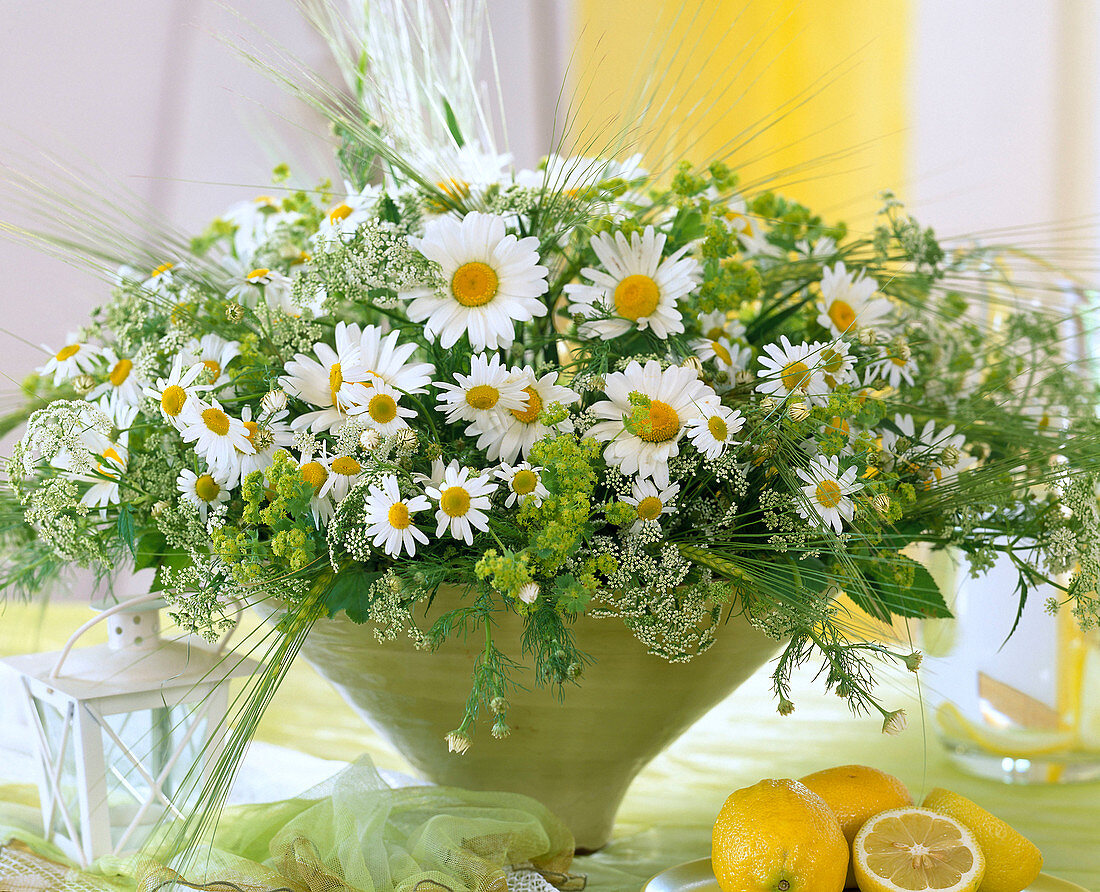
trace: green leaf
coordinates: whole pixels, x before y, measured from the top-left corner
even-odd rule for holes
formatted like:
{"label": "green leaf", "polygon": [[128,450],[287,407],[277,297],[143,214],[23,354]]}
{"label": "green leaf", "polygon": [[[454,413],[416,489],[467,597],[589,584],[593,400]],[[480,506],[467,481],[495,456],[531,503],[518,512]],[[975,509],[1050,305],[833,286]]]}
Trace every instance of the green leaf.
{"label": "green leaf", "polygon": [[554,590],[557,604],[565,611],[575,613],[583,612],[592,596],[591,592],[570,574],[562,574],[555,579]]}
{"label": "green leaf", "polygon": [[444,111],[446,124],[458,148],[464,147],[464,140],[459,127],[457,119],[451,106],[445,97],[442,100]]}
{"label": "green leaf", "polygon": [[[862,609],[875,618],[887,621],[894,616],[917,618],[952,618],[951,613],[933,577],[922,564],[905,556],[899,554],[890,556],[888,561],[862,561],[859,565],[867,584],[868,591],[846,590],[850,598]],[[906,584],[905,578],[911,574],[912,584]]]}
{"label": "green leaf", "polygon": [[120,506],[116,529],[118,536],[128,547],[132,556],[136,557],[135,531],[132,510],[129,503],[123,502]]}
{"label": "green leaf", "polygon": [[369,617],[371,587],[381,576],[382,572],[369,572],[358,569],[358,565],[352,565],[336,574],[331,584],[322,596],[322,602],[329,616],[335,616],[340,610],[344,610],[351,621],[361,624],[366,622]]}

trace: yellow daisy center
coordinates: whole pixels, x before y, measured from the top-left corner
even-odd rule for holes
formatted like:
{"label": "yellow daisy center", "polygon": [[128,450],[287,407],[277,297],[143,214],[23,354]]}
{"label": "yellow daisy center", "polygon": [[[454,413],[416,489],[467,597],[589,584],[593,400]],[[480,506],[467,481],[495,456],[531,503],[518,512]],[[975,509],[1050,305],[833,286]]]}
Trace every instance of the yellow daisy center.
{"label": "yellow daisy center", "polygon": [[616,312],[624,318],[635,320],[650,316],[658,306],[660,295],[658,287],[653,279],[646,275],[636,274],[625,278],[616,286],[613,296]]}
{"label": "yellow daisy center", "polygon": [[[108,447],[102,454],[102,458],[113,462],[117,465],[122,465],[123,461],[118,452],[112,447]],[[118,479],[120,475],[116,469],[105,467],[102,463],[98,463],[96,468],[101,474],[112,479]]]}
{"label": "yellow daisy center", "polygon": [[722,417],[715,415],[708,418],[707,425],[709,431],[713,438],[720,442],[725,442],[729,434],[728,426]]}
{"label": "yellow daisy center", "polygon": [[453,486],[442,491],[440,501],[440,509],[450,517],[459,517],[464,515],[469,511],[471,504],[471,497],[465,489],[459,486]]}
{"label": "yellow daisy center", "polygon": [[255,447],[256,443],[256,437],[260,430],[259,426],[256,422],[250,421],[244,421],[243,423],[246,429],[246,436],[250,443]]}
{"label": "yellow daisy center", "polygon": [[212,502],[217,498],[221,491],[221,486],[216,482],[212,476],[207,473],[198,477],[195,483],[195,492],[199,499],[205,502]]}
{"label": "yellow daisy center", "polygon": [[833,480],[825,480],[819,482],[815,490],[815,496],[820,505],[826,509],[833,508],[839,505],[843,496],[842,490],[837,482]]}
{"label": "yellow daisy center", "polygon": [[359,473],[362,469],[361,465],[355,458],[348,456],[342,456],[335,459],[332,463],[332,471],[343,476],[353,476]]}
{"label": "yellow daisy center", "polygon": [[218,361],[211,359],[205,359],[203,362],[204,367],[211,372],[214,379],[216,380],[221,375],[222,367]]}
{"label": "yellow daisy center", "polygon": [[329,372],[329,385],[332,404],[335,408],[338,404],[338,394],[344,380],[342,376],[341,363],[338,362],[332,365]]}
{"label": "yellow daisy center", "polygon": [[400,501],[394,503],[389,509],[387,515],[388,522],[394,529],[403,530],[409,527],[411,523],[410,513],[406,504]]}
{"label": "yellow daisy center", "polygon": [[470,195],[470,187],[467,182],[451,178],[451,179],[437,182],[436,185],[442,193],[455,200],[462,200]]}
{"label": "yellow daisy center", "polygon": [[541,398],[537,391],[532,387],[528,386],[523,389],[527,396],[527,400],[526,407],[521,410],[511,410],[511,414],[520,422],[526,424],[531,424],[536,422],[543,408],[543,403]]}
{"label": "yellow daisy center", "polygon": [[182,301],[174,304],[170,314],[171,322],[178,324],[184,322],[192,316],[196,305],[190,302]]}
{"label": "yellow daisy center", "polygon": [[500,394],[498,390],[490,385],[476,385],[469,390],[466,395],[466,401],[472,407],[481,410],[488,410],[493,408],[499,400]]}
{"label": "yellow daisy center", "polygon": [[316,461],[311,461],[301,466],[299,469],[300,476],[313,488],[318,493],[328,478],[328,473],[322,464]]}
{"label": "yellow daisy center", "polygon": [[799,359],[784,366],[781,372],[781,380],[785,389],[790,392],[809,384],[811,377],[808,366]]}
{"label": "yellow daisy center", "polygon": [[368,413],[373,420],[379,424],[387,424],[393,421],[397,415],[397,404],[393,397],[386,394],[377,394],[372,397],[368,403]]}
{"label": "yellow daisy center", "polygon": [[827,347],[822,352],[822,365],[824,370],[829,373],[834,374],[838,373],[843,366],[844,360],[844,356],[840,353],[832,348]]}
{"label": "yellow daisy center", "polygon": [[133,365],[132,361],[125,359],[121,359],[116,364],[109,375],[109,380],[112,385],[120,388],[130,375]]}
{"label": "yellow daisy center", "polygon": [[268,268],[255,268],[246,275],[246,279],[253,284],[257,284],[259,280],[269,275],[270,271]]}
{"label": "yellow daisy center", "polygon": [[455,272],[451,281],[451,291],[456,301],[465,307],[478,307],[489,303],[497,294],[499,281],[496,271],[484,262],[474,261],[463,264]]}
{"label": "yellow daisy center", "polygon": [[204,424],[209,430],[218,436],[224,436],[228,434],[230,427],[230,420],[227,414],[214,406],[203,411],[201,416]]}
{"label": "yellow daisy center", "polygon": [[850,427],[847,419],[839,416],[834,416],[829,421],[826,430],[827,433],[838,433],[843,434],[847,438],[850,434]]}
{"label": "yellow daisy center", "polygon": [[156,278],[175,267],[174,262],[167,262],[160,265],[151,271],[149,278]]}
{"label": "yellow daisy center", "polygon": [[837,328],[842,332],[849,330],[855,322],[856,318],[856,314],[851,305],[842,300],[834,300],[830,305],[828,311],[828,316]]}
{"label": "yellow daisy center", "polygon": [[104,458],[111,460],[118,464],[122,465],[122,459],[119,453],[112,447],[108,447],[102,454]]}
{"label": "yellow daisy center", "polygon": [[732,358],[728,350],[721,344],[717,341],[713,341],[711,345],[713,351],[716,357],[722,362],[727,365],[732,365]]}
{"label": "yellow daisy center", "polygon": [[658,400],[651,400],[648,407],[640,407],[636,410],[635,415],[626,425],[629,430],[645,442],[660,443],[674,439],[680,430],[680,419],[675,409],[665,402]]}
{"label": "yellow daisy center", "polygon": [[725,330],[719,326],[715,326],[705,333],[706,337],[711,340],[717,340],[725,336]]}
{"label": "yellow daisy center", "polygon": [[891,362],[897,366],[902,367],[907,365],[908,360],[899,356],[891,356],[890,358]]}
{"label": "yellow daisy center", "polygon": [[532,493],[537,487],[539,480],[537,473],[529,469],[522,469],[514,475],[511,486],[513,491],[517,494],[524,495]]}
{"label": "yellow daisy center", "polygon": [[70,358],[80,351],[80,345],[75,344],[65,346],[59,351],[57,353],[55,358],[59,361],[64,361]]}
{"label": "yellow daisy center", "polygon": [[330,210],[328,216],[330,223],[334,224],[347,218],[353,212],[351,207],[345,203],[341,203]]}
{"label": "yellow daisy center", "polygon": [[648,521],[655,520],[660,516],[663,510],[664,506],[661,500],[655,496],[648,496],[639,501],[637,507],[637,514],[640,519]]}
{"label": "yellow daisy center", "polygon": [[170,385],[163,391],[160,403],[163,410],[169,417],[176,417],[181,413],[186,402],[187,396],[186,392],[180,385]]}

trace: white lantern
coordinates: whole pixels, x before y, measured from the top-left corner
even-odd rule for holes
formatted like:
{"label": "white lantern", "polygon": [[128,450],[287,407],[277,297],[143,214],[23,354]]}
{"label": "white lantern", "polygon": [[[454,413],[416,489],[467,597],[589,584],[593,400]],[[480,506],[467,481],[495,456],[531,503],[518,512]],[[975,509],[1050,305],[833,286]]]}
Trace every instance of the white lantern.
{"label": "white lantern", "polygon": [[[202,647],[191,640],[169,641],[159,638],[159,599],[155,594],[140,596],[110,607],[79,628],[60,652],[29,654],[0,660],[18,675],[38,756],[40,795],[45,836],[85,866],[100,856],[136,849],[162,817],[184,816],[219,751],[227,709],[227,680],[252,674],[259,664],[252,660],[221,654],[224,638],[217,648]],[[72,649],[78,638],[96,623],[109,622],[108,644]]]}

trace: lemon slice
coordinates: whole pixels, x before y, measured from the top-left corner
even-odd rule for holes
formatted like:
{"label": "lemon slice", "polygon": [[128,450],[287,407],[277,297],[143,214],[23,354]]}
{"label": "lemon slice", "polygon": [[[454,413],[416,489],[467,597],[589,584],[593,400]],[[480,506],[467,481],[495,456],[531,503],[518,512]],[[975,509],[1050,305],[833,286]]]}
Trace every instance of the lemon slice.
{"label": "lemon slice", "polygon": [[882,812],[868,820],[858,832],[853,843],[855,873],[861,892],[974,892],[981,882],[985,871],[985,858],[972,832],[956,819],[923,808],[905,807]]}
{"label": "lemon slice", "polygon": [[941,731],[949,740],[961,743],[970,742],[981,746],[985,751],[999,755],[1022,758],[1057,752],[1070,748],[1073,743],[1073,731],[1046,730],[1018,728],[1000,729],[971,721],[952,703],[945,701],[936,710],[935,719]]}

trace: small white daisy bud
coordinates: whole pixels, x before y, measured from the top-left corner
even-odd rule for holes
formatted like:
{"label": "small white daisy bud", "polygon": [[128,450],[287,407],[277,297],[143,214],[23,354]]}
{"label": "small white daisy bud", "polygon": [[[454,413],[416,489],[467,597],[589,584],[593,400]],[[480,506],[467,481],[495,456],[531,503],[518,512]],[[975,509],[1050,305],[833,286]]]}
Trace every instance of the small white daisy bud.
{"label": "small white daisy bud", "polygon": [[861,344],[865,346],[872,346],[876,344],[878,339],[877,333],[873,329],[867,328],[861,328],[858,333],[858,337]]}
{"label": "small white daisy bud", "polygon": [[953,445],[948,445],[942,451],[940,455],[940,460],[943,466],[948,468],[952,468],[956,466],[960,460],[961,454],[958,448]]}
{"label": "small white daisy bud", "polygon": [[518,593],[518,597],[523,603],[530,604],[534,603],[538,597],[540,589],[536,583],[530,582],[521,587]]}
{"label": "small white daisy bud", "polygon": [[745,385],[751,383],[755,380],[755,374],[748,370],[740,370],[735,373],[734,380],[735,384],[740,385]]}
{"label": "small white daisy bud", "polygon": [[781,696],[778,706],[778,711],[780,715],[785,716],[789,715],[793,712],[795,707],[793,702]]}
{"label": "small white daisy bud", "polygon": [[884,493],[880,493],[873,497],[872,503],[873,507],[881,516],[886,517],[890,511],[891,503],[889,496]]}
{"label": "small white daisy bud", "polygon": [[508,701],[503,697],[498,696],[492,698],[490,701],[490,708],[494,715],[501,715],[507,712],[509,705]]}
{"label": "small white daisy bud", "polygon": [[765,412],[770,413],[775,409],[776,404],[774,399],[769,396],[767,396],[761,399],[759,404],[761,409]]}
{"label": "small white daisy bud", "polygon": [[233,324],[241,323],[245,316],[245,311],[244,307],[236,303],[228,303],[225,308],[225,314],[227,321]]}
{"label": "small white daisy bud", "polygon": [[461,755],[468,751],[471,744],[470,739],[461,731],[456,730],[448,733],[445,738],[450,752]]}
{"label": "small white daisy bud", "polygon": [[168,502],[164,500],[158,500],[151,508],[151,514],[154,518],[158,517],[166,511],[170,506]]}
{"label": "small white daisy bud", "polygon": [[85,393],[91,390],[96,384],[95,378],[87,374],[79,374],[73,378],[72,383],[75,390],[79,393]]}
{"label": "small white daisy bud", "polygon": [[370,452],[375,451],[382,443],[384,438],[379,431],[373,429],[369,429],[362,432],[360,436],[360,444],[362,448]]}
{"label": "small white daisy bud", "polygon": [[410,451],[414,450],[418,444],[419,440],[418,433],[410,428],[403,428],[397,432],[396,437],[397,446],[402,449]]}
{"label": "small white daisy bud", "polygon": [[269,415],[273,415],[285,409],[287,405],[287,395],[282,389],[274,389],[264,394],[261,400],[261,406],[265,414]]}
{"label": "small white daisy bud", "polygon": [[693,356],[686,357],[681,363],[681,368],[689,368],[694,370],[698,373],[702,371],[703,367],[702,362],[697,356],[691,355]]}
{"label": "small white daisy bud", "polygon": [[882,733],[889,735],[898,735],[907,728],[908,723],[906,713],[904,709],[899,709],[885,715],[882,729]]}
{"label": "small white daisy bud", "polygon": [[788,415],[794,422],[800,422],[806,419],[810,414],[811,410],[803,403],[799,401],[789,403],[787,410]]}
{"label": "small white daisy bud", "polygon": [[503,739],[509,736],[511,729],[502,719],[498,719],[493,725],[491,731],[491,735],[496,739]]}
{"label": "small white daisy bud", "polygon": [[910,672],[916,673],[920,667],[923,659],[922,653],[918,651],[914,651],[903,658],[903,663]]}
{"label": "small white daisy bud", "polygon": [[911,351],[908,342],[905,338],[899,336],[891,342],[891,350],[894,357],[906,363],[911,357]]}

